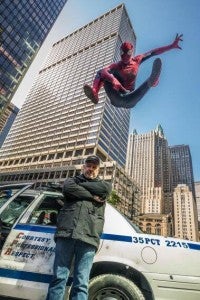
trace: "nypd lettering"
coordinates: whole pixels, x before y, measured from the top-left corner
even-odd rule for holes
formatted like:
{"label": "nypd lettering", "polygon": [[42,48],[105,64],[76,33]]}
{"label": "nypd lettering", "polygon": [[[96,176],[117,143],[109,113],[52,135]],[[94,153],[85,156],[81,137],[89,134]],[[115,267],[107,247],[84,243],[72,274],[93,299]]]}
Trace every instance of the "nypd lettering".
{"label": "nypd lettering", "polygon": [[132,237],[132,242],[135,243],[145,244],[148,245],[148,244],[151,245],[160,245],[160,240],[155,238],[141,237]]}

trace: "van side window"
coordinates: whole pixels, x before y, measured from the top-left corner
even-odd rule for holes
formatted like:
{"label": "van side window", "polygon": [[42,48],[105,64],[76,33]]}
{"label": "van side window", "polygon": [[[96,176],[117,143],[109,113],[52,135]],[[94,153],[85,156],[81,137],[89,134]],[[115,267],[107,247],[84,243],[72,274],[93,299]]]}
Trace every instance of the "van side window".
{"label": "van side window", "polygon": [[49,195],[45,195],[37,206],[32,212],[27,222],[28,223],[38,225],[52,226],[56,226],[57,220],[57,216],[59,211],[62,207],[62,202],[63,204],[62,198],[61,196]]}

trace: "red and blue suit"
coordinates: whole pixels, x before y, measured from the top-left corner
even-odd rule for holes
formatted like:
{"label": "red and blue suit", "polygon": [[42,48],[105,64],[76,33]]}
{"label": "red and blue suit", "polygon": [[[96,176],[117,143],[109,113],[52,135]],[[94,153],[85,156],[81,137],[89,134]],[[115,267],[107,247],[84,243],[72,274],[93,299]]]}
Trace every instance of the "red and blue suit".
{"label": "red and blue suit", "polygon": [[[85,94],[96,104],[98,102],[98,93],[100,89],[104,84],[105,80],[111,83],[114,90],[123,93],[131,92],[135,91],[135,83],[139,68],[140,64],[153,56],[161,54],[172,49],[182,49],[179,45],[179,41],[182,41],[182,34],[180,35],[177,34],[175,40],[169,45],[162,47],[154,49],[143,54],[140,54],[136,56],[133,56],[134,46],[129,42],[124,42],[121,46],[121,59],[119,62],[113,63],[97,72],[91,88],[87,83],[84,87]],[[146,89],[157,85],[161,69],[161,63],[160,59],[156,59],[154,64],[152,70],[150,77],[146,81]],[[144,88],[143,84],[140,89]]]}

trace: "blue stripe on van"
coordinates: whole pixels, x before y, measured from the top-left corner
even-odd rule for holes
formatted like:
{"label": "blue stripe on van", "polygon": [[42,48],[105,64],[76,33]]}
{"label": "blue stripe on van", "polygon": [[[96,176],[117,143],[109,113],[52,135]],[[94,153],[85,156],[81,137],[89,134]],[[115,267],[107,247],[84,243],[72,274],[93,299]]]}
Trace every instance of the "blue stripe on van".
{"label": "blue stripe on van", "polygon": [[[36,282],[49,284],[51,282],[53,275],[46,274],[42,274],[31,272],[25,271],[19,270],[21,271],[16,270],[6,269],[0,268],[0,277],[8,278],[13,279],[29,281],[33,281]],[[67,283],[67,285],[71,285],[73,280],[72,276],[71,278],[70,276]]]}
{"label": "blue stripe on van", "polygon": [[54,234],[56,230],[57,229],[53,226],[43,226],[39,225],[25,224],[18,224],[12,229],[20,230],[31,231],[47,233],[52,233]]}
{"label": "blue stripe on van", "polygon": [[[47,233],[55,233],[55,227],[45,226],[38,225],[22,224],[17,224],[14,228],[14,229],[19,230],[31,231]],[[132,237],[130,236],[120,235],[112,234],[108,234],[104,233],[101,235],[101,239],[106,240],[120,241],[125,242],[132,242]]]}
{"label": "blue stripe on van", "polygon": [[188,242],[187,245],[188,245],[190,249],[195,250],[200,250],[200,244],[195,244]]}
{"label": "blue stripe on van", "polygon": [[14,270],[0,268],[0,277],[4,277],[14,279],[30,281],[34,281],[42,283],[50,283],[51,279],[52,279],[52,275],[29,272]]}
{"label": "blue stripe on van", "polygon": [[101,235],[101,239],[106,240],[120,241],[124,242],[128,242],[132,243],[132,237],[130,236],[119,235],[113,234],[108,234],[104,233]]}
{"label": "blue stripe on van", "polygon": [[[44,226],[38,225],[22,224],[18,224],[12,229],[20,230],[33,231],[37,232],[50,233],[54,234],[56,229],[54,226]],[[116,241],[127,242],[132,243],[132,237],[130,236],[122,235],[110,234],[104,233],[101,235],[101,239],[106,240]],[[188,248],[192,250],[200,250],[200,244],[197,243],[187,242]]]}

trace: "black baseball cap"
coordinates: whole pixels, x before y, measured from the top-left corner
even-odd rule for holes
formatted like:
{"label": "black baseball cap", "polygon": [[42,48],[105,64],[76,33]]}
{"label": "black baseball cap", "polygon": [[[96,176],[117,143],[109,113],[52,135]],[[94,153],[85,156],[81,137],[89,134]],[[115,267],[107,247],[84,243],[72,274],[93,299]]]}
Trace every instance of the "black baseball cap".
{"label": "black baseball cap", "polygon": [[100,165],[100,161],[99,157],[95,155],[90,155],[92,156],[88,156],[85,160],[85,163],[92,163],[98,165]]}

